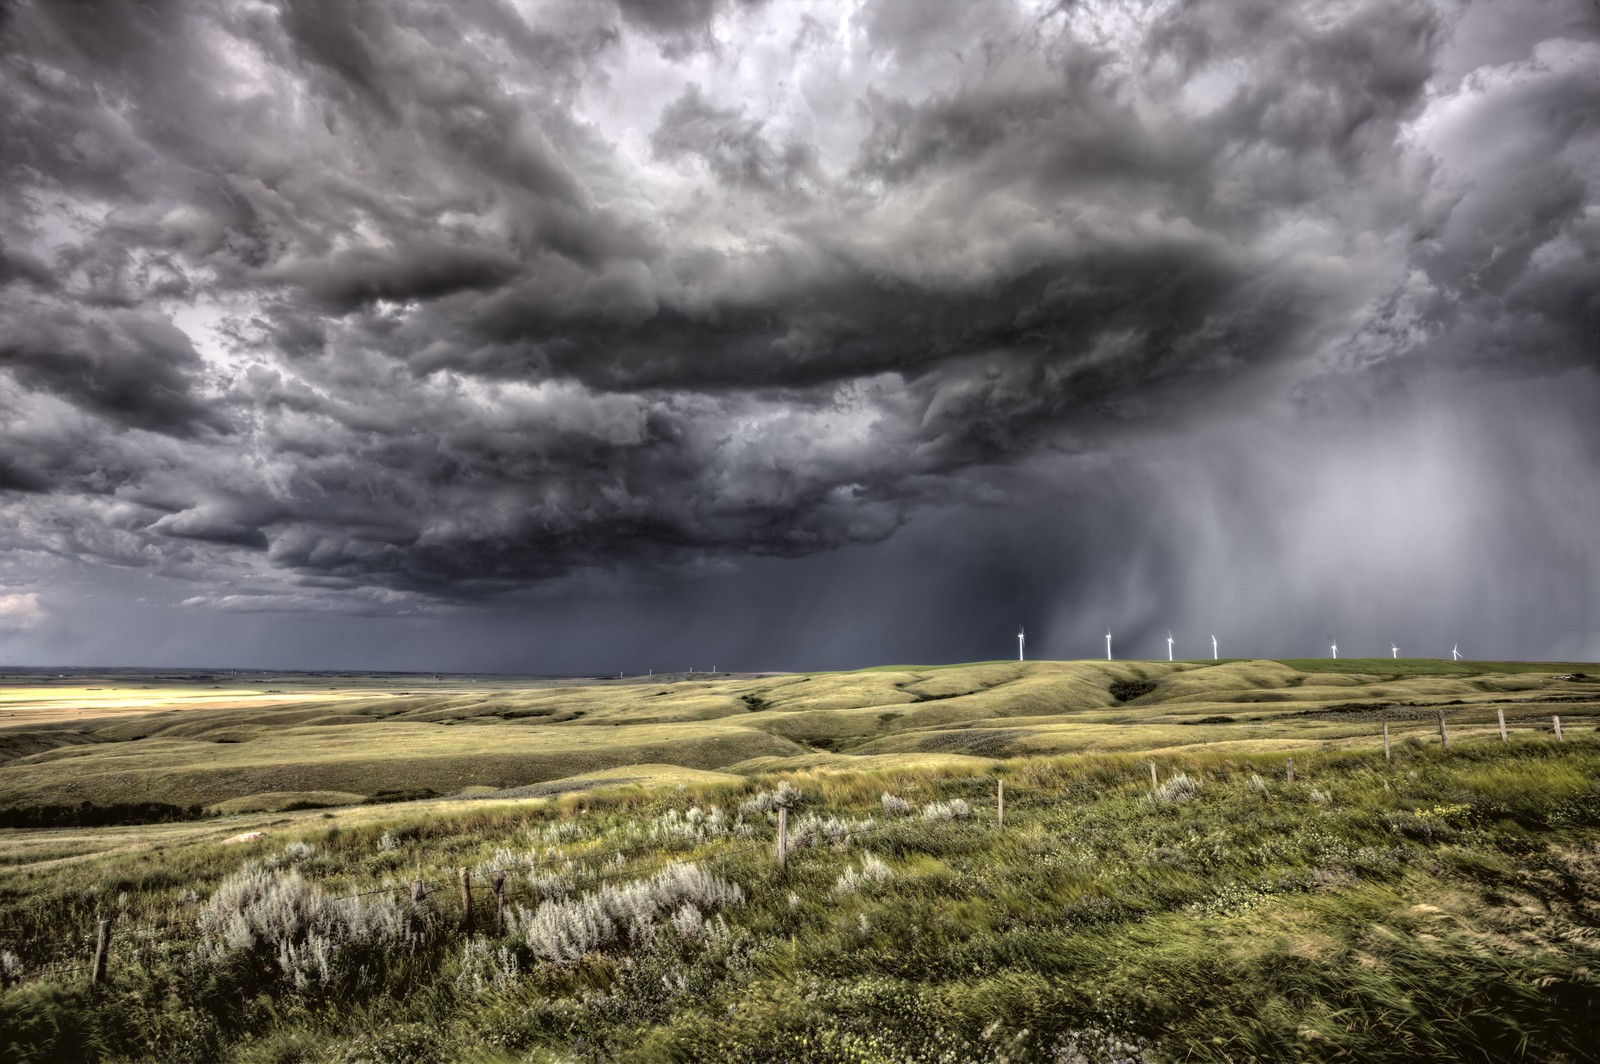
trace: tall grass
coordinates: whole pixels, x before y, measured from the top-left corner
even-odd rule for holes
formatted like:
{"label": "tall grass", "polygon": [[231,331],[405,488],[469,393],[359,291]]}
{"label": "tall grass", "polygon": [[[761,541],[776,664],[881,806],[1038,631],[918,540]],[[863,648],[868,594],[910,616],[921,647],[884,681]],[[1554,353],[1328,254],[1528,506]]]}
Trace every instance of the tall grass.
{"label": "tall grass", "polygon": [[[304,831],[255,856],[205,843],[0,871],[0,955],[23,982],[0,992],[0,1059],[120,1061],[589,1060],[901,1061],[1586,1060],[1600,992],[1600,743],[1582,736],[1563,743],[1466,740],[1450,748],[1397,746],[1393,763],[1371,750],[1296,753],[1297,781],[1286,782],[1278,754],[1204,752],[1156,757],[1163,784],[1152,795],[1146,757],[1078,754],[1006,763],[1006,830],[994,824],[994,774],[952,775],[924,768],[790,773],[761,781],[455,810]],[[82,975],[40,976],[47,962],[86,959],[87,932],[101,914],[117,917],[110,983],[91,992]],[[453,885],[460,866],[477,875],[477,937],[463,937]],[[502,871],[512,895],[506,929],[496,936],[485,879]],[[789,808],[791,863],[780,872],[770,852],[778,808]],[[413,878],[435,885],[426,905],[409,904]]]}

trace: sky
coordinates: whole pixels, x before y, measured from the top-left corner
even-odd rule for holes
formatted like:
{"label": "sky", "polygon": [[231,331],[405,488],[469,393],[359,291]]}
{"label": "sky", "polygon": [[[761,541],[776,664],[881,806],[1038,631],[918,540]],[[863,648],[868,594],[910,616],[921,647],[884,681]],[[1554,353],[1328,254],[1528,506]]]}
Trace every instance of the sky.
{"label": "sky", "polygon": [[835,668],[1012,657],[1023,625],[1031,658],[1101,657],[1108,629],[1119,657],[1210,657],[1213,634],[1224,656],[1401,656],[1600,659],[1600,6],[1590,0],[1211,0],[1112,3],[1027,0],[0,0],[0,663],[576,673]]}

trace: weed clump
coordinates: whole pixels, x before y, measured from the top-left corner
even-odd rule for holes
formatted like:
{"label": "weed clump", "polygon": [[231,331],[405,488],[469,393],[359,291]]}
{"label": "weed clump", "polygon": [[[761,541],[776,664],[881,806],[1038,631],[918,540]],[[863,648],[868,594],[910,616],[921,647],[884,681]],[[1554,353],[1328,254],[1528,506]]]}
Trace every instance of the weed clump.
{"label": "weed clump", "polygon": [[704,809],[696,805],[681,813],[676,809],[671,809],[648,823],[647,832],[649,839],[656,843],[697,843],[734,835],[747,835],[750,831],[740,816],[730,821],[719,807],[714,806]]}
{"label": "weed clump", "polygon": [[199,954],[206,961],[219,964],[235,956],[249,956],[298,988],[333,982],[348,954],[378,950],[406,939],[410,929],[407,914],[390,899],[329,899],[320,889],[304,880],[297,871],[284,872],[251,863],[224,879],[202,909],[198,918]]}
{"label": "weed clump", "polygon": [[[674,924],[683,925],[706,911],[743,904],[744,890],[692,864],[674,863],[652,877],[603,888],[573,899],[544,901],[533,913],[520,905],[513,911],[512,928],[538,957],[559,962],[573,961],[621,941],[634,945],[652,940],[659,916],[671,912]],[[693,914],[683,913],[686,907],[694,910]]]}
{"label": "weed clump", "polygon": [[921,818],[925,821],[948,821],[958,819],[965,819],[971,815],[971,807],[964,799],[956,798],[948,800],[930,803],[922,807]]}
{"label": "weed clump", "polygon": [[790,847],[796,849],[826,845],[838,850],[847,847],[852,840],[864,835],[875,827],[875,821],[870,818],[839,817],[831,815],[825,817],[811,812],[799,818],[790,826]]}
{"label": "weed clump", "polygon": [[1200,782],[1183,773],[1179,773],[1155,788],[1151,798],[1158,803],[1169,803],[1193,799],[1199,795]]}
{"label": "weed clump", "polygon": [[740,804],[738,812],[741,816],[748,817],[774,812],[780,808],[795,808],[803,797],[802,792],[785,780],[780,782],[775,789],[752,796]]}
{"label": "weed clump", "polygon": [[880,796],[880,801],[883,809],[886,814],[901,816],[909,815],[915,811],[913,804],[888,792],[883,792]]}
{"label": "weed clump", "polygon": [[893,878],[893,872],[885,862],[870,853],[865,853],[862,858],[859,872],[854,866],[847,866],[844,872],[838,877],[833,889],[835,894],[855,894],[864,887],[885,882]]}
{"label": "weed clump", "polygon": [[469,939],[463,946],[460,968],[454,984],[458,992],[481,996],[489,992],[502,993],[515,984],[519,973],[519,963],[515,952],[508,946],[495,944],[486,939]]}

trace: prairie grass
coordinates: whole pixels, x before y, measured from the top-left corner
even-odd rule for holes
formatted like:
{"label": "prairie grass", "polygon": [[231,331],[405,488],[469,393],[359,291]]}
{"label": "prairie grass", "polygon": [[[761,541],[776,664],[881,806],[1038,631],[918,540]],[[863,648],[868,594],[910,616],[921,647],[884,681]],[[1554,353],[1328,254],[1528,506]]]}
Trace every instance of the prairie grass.
{"label": "prairie grass", "polygon": [[[267,809],[189,823],[0,831],[0,983],[0,1060],[121,1062],[765,1061],[1589,1060],[1600,986],[1600,745],[1576,689],[1555,672],[1360,672],[1382,660],[1328,675],[1295,663],[1016,663],[615,688],[620,719],[659,690],[694,686],[684,699],[721,698],[719,683],[759,697],[767,708],[678,723],[585,723],[611,712],[590,692],[584,718],[532,724],[505,714],[546,705],[562,691],[341,698],[338,709],[368,723],[271,723],[246,743],[206,743],[208,710],[185,710],[193,735],[51,748],[4,765],[0,788],[100,786],[103,773],[201,765],[194,743],[218,752],[211,788],[257,743],[296,764],[348,764],[359,733],[373,763],[325,786],[359,796],[370,779],[396,790],[502,738],[519,758],[546,739],[573,760],[468,796],[320,809]],[[795,713],[833,728],[840,702],[862,680],[881,742],[1022,728],[1054,738],[1044,751],[1005,759],[941,752],[772,754],[740,758],[743,743],[795,743],[753,723]],[[1502,744],[1492,721],[1498,698],[1531,718],[1559,705],[1568,740],[1524,727]],[[687,748],[698,729],[714,757],[688,765],[603,763],[644,749]],[[114,918],[110,980],[92,989],[83,970],[98,919]],[[1159,683],[1145,705],[1117,706],[1108,685],[1137,671]],[[1393,760],[1384,760],[1367,706],[1422,714],[1391,720]],[[458,869],[471,871],[477,934],[462,934]],[[1425,693],[1462,680],[1533,684],[1456,696]],[[780,808],[791,830],[787,870],[773,856]],[[508,920],[497,934],[491,882],[504,874]],[[407,749],[383,750],[382,734],[434,736]],[[1437,744],[1436,711],[1451,713],[1451,748]],[[1006,781],[1006,828],[995,826],[996,780]],[[1235,723],[1190,724],[1225,704]],[[485,705],[501,716],[469,726],[462,715]],[[224,847],[220,840],[253,829],[267,837]],[[824,684],[815,706],[805,707],[807,683]],[[1219,703],[1289,693],[1288,702]],[[1042,687],[1063,700],[1041,715]],[[967,720],[965,700],[996,714]],[[414,720],[445,711],[456,725]]]}

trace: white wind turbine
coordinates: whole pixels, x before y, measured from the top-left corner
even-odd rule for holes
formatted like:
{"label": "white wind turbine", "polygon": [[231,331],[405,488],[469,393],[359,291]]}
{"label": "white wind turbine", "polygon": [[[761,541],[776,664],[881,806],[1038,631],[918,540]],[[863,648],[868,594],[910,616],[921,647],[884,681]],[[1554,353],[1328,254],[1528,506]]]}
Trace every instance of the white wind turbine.
{"label": "white wind turbine", "polygon": [[1174,640],[1172,634],[1169,629],[1169,633],[1167,639],[1166,639],[1169,657],[1169,662],[1173,661],[1173,646]]}
{"label": "white wind turbine", "polygon": [[1024,655],[1025,636],[1023,627],[1019,625],[1019,630],[1017,634],[1018,644],[1018,661],[1024,661]]}
{"label": "white wind turbine", "polygon": [[1460,660],[1462,656],[1459,652],[1458,643],[1452,647],[1452,660]]}
{"label": "white wind turbine", "polygon": [[1338,648],[1336,640],[1330,636],[1332,657],[1333,659],[1337,660],[1338,656]]}
{"label": "white wind turbine", "polygon": [[1210,637],[1213,644],[1213,659],[1218,661],[1218,646],[1216,637],[1214,634]]}
{"label": "white wind turbine", "polygon": [[1391,642],[1391,651],[1393,659],[1397,659],[1398,655],[1398,647]]}
{"label": "white wind turbine", "polygon": [[1108,661],[1112,660],[1112,634],[1109,628],[1105,636],[1106,642],[1106,658]]}

